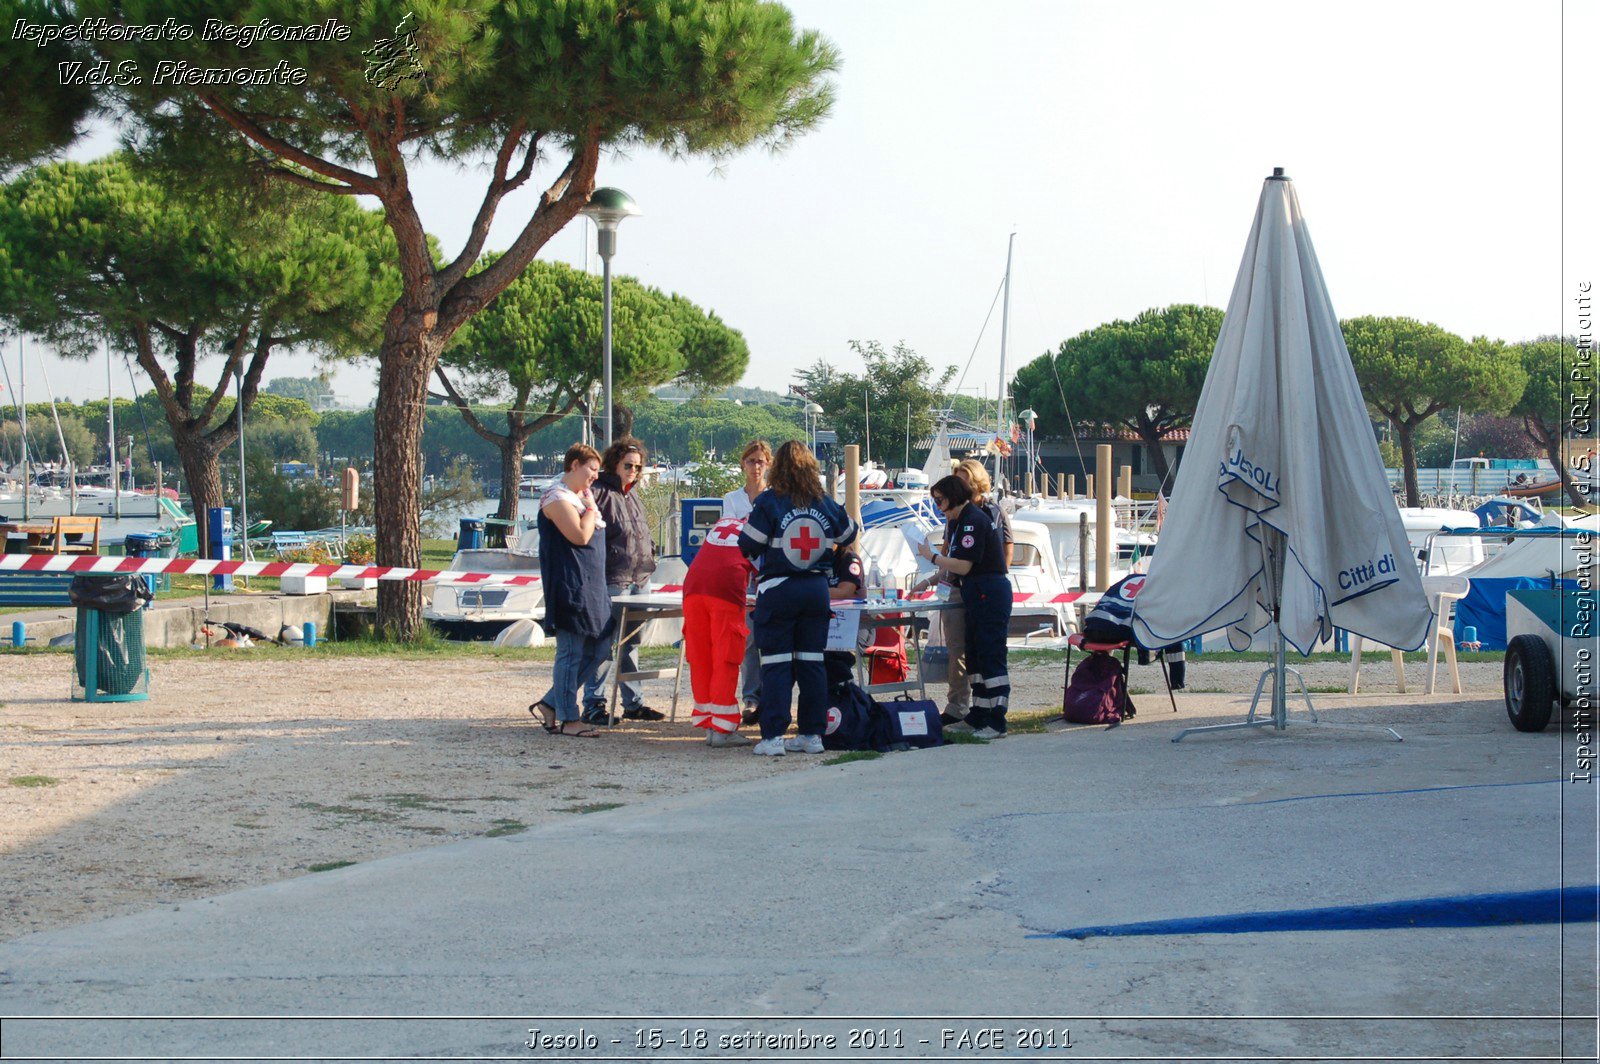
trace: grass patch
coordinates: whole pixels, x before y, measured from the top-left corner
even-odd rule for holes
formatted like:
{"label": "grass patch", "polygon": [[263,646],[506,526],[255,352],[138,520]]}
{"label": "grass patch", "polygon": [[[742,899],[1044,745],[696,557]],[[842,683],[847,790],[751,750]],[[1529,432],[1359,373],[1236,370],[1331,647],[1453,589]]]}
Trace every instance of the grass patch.
{"label": "grass patch", "polygon": [[1007,735],[1032,734],[1045,732],[1049,723],[1062,717],[1059,709],[1018,713],[1007,713]]}
{"label": "grass patch", "polygon": [[943,740],[945,744],[957,745],[984,744],[984,740],[980,739],[971,731],[963,729],[955,731],[943,731]]}
{"label": "grass patch", "polygon": [[308,801],[295,804],[297,808],[305,809],[318,813],[366,822],[393,822],[398,819],[398,815],[388,811],[345,805],[326,805]]}
{"label": "grass patch", "polygon": [[824,759],[821,764],[827,766],[846,764],[854,762],[871,761],[879,759],[884,755],[880,752],[871,750],[859,750],[842,752],[831,757]]}
{"label": "grass patch", "polygon": [[625,803],[617,802],[595,802],[566,807],[556,811],[563,812],[585,814],[602,812],[623,807]]}
{"label": "grass patch", "polygon": [[623,789],[623,785],[615,783],[597,783],[592,785],[593,789],[610,790],[619,790]]}
{"label": "grass patch", "polygon": [[492,820],[494,826],[484,833],[484,837],[498,837],[516,834],[527,830],[527,825],[514,819],[503,819]]}
{"label": "grass patch", "polygon": [[314,864],[310,865],[308,870],[313,873],[319,873],[352,866],[357,862],[346,860],[344,861],[337,861]]}
{"label": "grass patch", "polygon": [[8,780],[9,785],[16,787],[46,787],[56,785],[60,782],[58,778],[45,775],[24,775],[12,777]]}

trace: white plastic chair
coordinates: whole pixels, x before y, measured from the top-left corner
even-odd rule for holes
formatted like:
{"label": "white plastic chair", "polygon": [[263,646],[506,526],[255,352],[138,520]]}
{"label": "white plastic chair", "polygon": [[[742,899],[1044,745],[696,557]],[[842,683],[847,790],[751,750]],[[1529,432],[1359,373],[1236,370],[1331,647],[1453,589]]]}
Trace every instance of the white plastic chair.
{"label": "white plastic chair", "polygon": [[[1462,693],[1453,632],[1454,604],[1467,595],[1470,585],[1468,578],[1458,575],[1430,575],[1422,577],[1423,588],[1433,617],[1428,634],[1428,676],[1424,692],[1431,695],[1435,687],[1439,650],[1442,645],[1449,665],[1454,693]],[[1351,666],[1348,690],[1351,694],[1358,693],[1360,660],[1365,639],[1351,632]],[[1399,649],[1389,648],[1394,667],[1399,693],[1406,693],[1403,654]]]}
{"label": "white plastic chair", "polygon": [[1453,633],[1453,616],[1455,603],[1466,597],[1470,588],[1470,580],[1463,575],[1426,575],[1421,580],[1434,617],[1429,640],[1428,675],[1425,693],[1430,694],[1434,692],[1439,650],[1442,646],[1448,661],[1454,693],[1459,694],[1463,691],[1458,668],[1456,646]]}

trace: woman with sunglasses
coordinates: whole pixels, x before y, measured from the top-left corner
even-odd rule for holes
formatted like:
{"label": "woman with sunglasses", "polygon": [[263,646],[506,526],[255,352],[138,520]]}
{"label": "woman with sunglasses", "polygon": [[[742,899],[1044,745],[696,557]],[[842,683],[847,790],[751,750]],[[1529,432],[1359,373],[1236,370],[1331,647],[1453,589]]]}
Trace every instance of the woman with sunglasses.
{"label": "woman with sunglasses", "polygon": [[[618,438],[603,452],[600,472],[592,492],[605,525],[605,583],[609,596],[644,593],[656,568],[655,551],[647,517],[637,491],[647,454],[644,445],[631,435]],[[621,606],[613,606],[606,637],[608,653],[586,685],[584,722],[605,725],[610,723],[606,691],[612,668],[614,643],[619,634]],[[619,683],[624,720],[660,721],[665,715],[644,705],[641,685],[636,680]],[[638,672],[637,656],[640,632],[634,631],[623,640],[617,662],[621,673]]]}
{"label": "woman with sunglasses", "polygon": [[1007,575],[1005,543],[1001,532],[989,514],[974,499],[973,487],[964,478],[953,475],[942,478],[930,488],[930,497],[948,523],[947,553],[938,552],[922,541],[916,553],[932,562],[935,568],[959,581],[965,629],[966,657],[971,688],[971,707],[966,718],[978,738],[993,739],[1005,736],[1009,691],[1006,638],[1012,607],[1012,588]]}

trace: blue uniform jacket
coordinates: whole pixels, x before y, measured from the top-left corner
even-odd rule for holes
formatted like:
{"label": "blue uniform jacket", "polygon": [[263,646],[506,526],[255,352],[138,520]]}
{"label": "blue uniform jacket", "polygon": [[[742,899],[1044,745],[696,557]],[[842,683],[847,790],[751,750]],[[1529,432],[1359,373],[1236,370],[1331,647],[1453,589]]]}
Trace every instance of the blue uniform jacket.
{"label": "blue uniform jacket", "polygon": [[820,498],[805,507],[795,506],[788,496],[779,495],[768,489],[757,497],[739,538],[740,550],[758,565],[760,583],[768,583],[779,578],[810,573],[826,574],[831,568],[835,549],[853,543],[859,528],[838,503],[828,498]]}

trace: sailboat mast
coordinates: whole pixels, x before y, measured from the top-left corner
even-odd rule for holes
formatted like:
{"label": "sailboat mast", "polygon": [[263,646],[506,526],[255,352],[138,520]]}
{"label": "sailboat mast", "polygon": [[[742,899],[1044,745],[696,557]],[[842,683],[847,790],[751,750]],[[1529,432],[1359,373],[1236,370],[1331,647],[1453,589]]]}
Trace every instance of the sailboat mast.
{"label": "sailboat mast", "polygon": [[1009,302],[1013,248],[1016,233],[1012,232],[1008,238],[1007,260],[1004,284],[999,380],[997,406],[997,421],[994,484],[997,490],[1001,483],[1001,455],[998,443],[1006,438],[1005,398],[1006,394],[1006,365],[1009,322]]}
{"label": "sailboat mast", "polygon": [[19,422],[21,447],[23,510],[23,522],[29,521],[30,516],[30,486],[31,478],[29,464],[26,401],[26,361],[22,338],[19,332]]}

